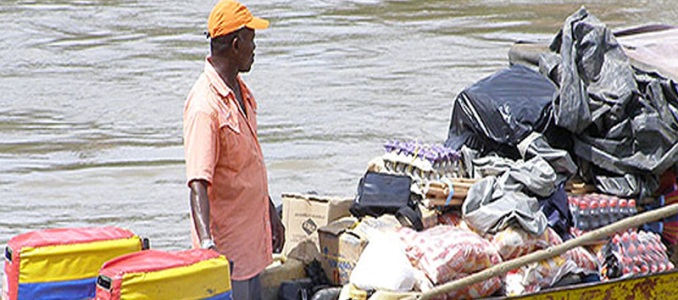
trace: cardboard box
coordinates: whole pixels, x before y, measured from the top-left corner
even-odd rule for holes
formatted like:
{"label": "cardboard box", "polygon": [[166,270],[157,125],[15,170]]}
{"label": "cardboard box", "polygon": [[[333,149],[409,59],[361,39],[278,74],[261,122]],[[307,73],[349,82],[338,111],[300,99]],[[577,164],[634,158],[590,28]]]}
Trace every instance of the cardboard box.
{"label": "cardboard box", "polygon": [[282,194],[283,210],[283,214],[282,221],[286,229],[285,238],[285,246],[283,253],[286,255],[300,243],[306,239],[312,240],[317,247],[318,243],[317,229],[343,217],[350,216],[349,209],[353,202],[353,198],[344,198],[312,195],[290,194]]}
{"label": "cardboard box", "polygon": [[356,264],[364,248],[367,244],[367,240],[349,229],[356,225],[358,220],[352,217],[347,217],[336,221],[328,225],[318,229],[321,255],[324,257],[321,263],[326,274],[331,283],[337,285],[343,285],[349,282],[350,275]]}
{"label": "cardboard box", "polygon": [[320,247],[320,251],[322,258],[321,263],[326,274],[331,283],[337,285],[344,285],[348,283],[352,271],[355,267],[365,247],[373,236],[383,234],[383,232],[392,231],[401,226],[393,216],[386,215],[377,219],[369,217],[365,217],[359,222],[355,217],[348,217],[340,219],[328,225],[318,229]]}

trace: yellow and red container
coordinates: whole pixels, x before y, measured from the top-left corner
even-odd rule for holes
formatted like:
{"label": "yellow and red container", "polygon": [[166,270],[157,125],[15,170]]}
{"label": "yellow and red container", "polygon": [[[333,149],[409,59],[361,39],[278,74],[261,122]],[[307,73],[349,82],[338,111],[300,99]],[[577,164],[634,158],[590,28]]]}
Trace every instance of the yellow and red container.
{"label": "yellow and red container", "polygon": [[205,299],[214,300],[232,300],[229,262],[225,257],[214,251],[203,249],[193,249],[179,252],[168,252],[156,250],[150,250],[131,254],[116,258],[106,263],[101,269],[97,281],[96,300],[118,300],[131,299],[140,300],[144,299],[155,300]]}
{"label": "yellow and red container", "polygon": [[100,269],[104,262],[116,257],[142,250],[144,243],[140,237],[127,230],[115,227],[98,227],[96,228],[61,228],[40,230],[18,235],[10,239],[5,250],[5,277],[6,282],[3,292],[3,299],[15,300],[52,299],[88,299],[95,296],[96,280]]}

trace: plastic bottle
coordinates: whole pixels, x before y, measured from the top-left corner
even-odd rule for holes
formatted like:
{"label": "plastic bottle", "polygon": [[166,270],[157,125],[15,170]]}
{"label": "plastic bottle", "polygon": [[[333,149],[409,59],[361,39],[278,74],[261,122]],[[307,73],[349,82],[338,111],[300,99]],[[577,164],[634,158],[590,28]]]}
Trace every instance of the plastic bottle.
{"label": "plastic bottle", "polygon": [[630,275],[631,273],[631,268],[629,266],[625,266],[624,268],[623,266],[623,270],[622,272],[623,276]]}
{"label": "plastic bottle", "polygon": [[627,201],[626,199],[620,199],[618,204],[619,206],[619,220],[624,219],[628,216]]}
{"label": "plastic bottle", "polygon": [[588,204],[584,199],[580,199],[579,202],[579,223],[577,227],[578,229],[583,230],[588,230],[589,228],[589,220],[590,218],[589,213],[589,209]]}
{"label": "plastic bottle", "polygon": [[624,232],[620,237],[622,248],[623,248],[625,252],[628,248],[630,244],[630,237],[628,232]]}
{"label": "plastic bottle", "polygon": [[628,216],[633,216],[637,214],[636,200],[632,199],[628,201]]}
{"label": "plastic bottle", "polygon": [[641,270],[639,266],[635,265],[632,268],[632,273],[635,274],[640,274],[641,272]]}
{"label": "plastic bottle", "polygon": [[622,262],[623,266],[627,267],[632,270],[632,268],[634,265],[633,260],[630,258],[626,256],[622,256]]}
{"label": "plastic bottle", "polygon": [[619,220],[618,214],[619,212],[618,203],[618,199],[617,197],[613,197],[609,199],[608,206],[609,217],[610,223],[613,223]]}
{"label": "plastic bottle", "polygon": [[599,209],[599,205],[598,200],[594,198],[590,201],[589,206],[589,230],[593,230],[598,229],[601,225],[600,219],[601,217]]}
{"label": "plastic bottle", "polygon": [[607,199],[603,198],[599,200],[599,205],[600,223],[600,227],[605,226],[611,223],[610,220],[609,212],[608,208],[608,204]]}
{"label": "plastic bottle", "polygon": [[579,209],[579,201],[577,197],[569,197],[568,199],[569,209],[571,213],[574,226],[576,229],[579,225],[580,212]]}

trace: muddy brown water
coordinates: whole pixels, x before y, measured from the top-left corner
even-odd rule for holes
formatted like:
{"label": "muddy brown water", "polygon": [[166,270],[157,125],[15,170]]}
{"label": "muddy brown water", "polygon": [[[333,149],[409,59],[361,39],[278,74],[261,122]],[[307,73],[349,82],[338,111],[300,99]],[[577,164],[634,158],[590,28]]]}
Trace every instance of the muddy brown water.
{"label": "muddy brown water", "polygon": [[[188,190],[185,183],[182,142],[182,109],[186,94],[201,71],[209,45],[204,35],[206,18],[215,1],[64,0],[0,1],[0,219],[0,246],[14,235],[32,230],[57,227],[116,225],[150,238],[153,248],[173,250],[189,248]],[[246,2],[255,14],[270,19],[271,28],[257,33],[256,59],[252,72],[244,76],[259,102],[259,134],[269,172],[271,197],[278,203],[282,192],[314,192],[351,197],[368,161],[382,152],[382,144],[389,139],[414,139],[441,144],[446,138],[452,102],[457,93],[470,84],[507,66],[507,50],[516,40],[548,40],[558,31],[566,17],[583,5],[613,29],[652,23],[676,24],[678,8],[674,1],[511,1],[255,0]]]}

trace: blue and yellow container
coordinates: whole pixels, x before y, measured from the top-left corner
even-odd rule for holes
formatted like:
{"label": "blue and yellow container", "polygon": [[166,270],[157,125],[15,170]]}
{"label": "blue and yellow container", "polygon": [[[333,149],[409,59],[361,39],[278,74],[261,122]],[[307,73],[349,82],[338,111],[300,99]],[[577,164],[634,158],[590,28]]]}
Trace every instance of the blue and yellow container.
{"label": "blue and yellow container", "polygon": [[104,262],[119,256],[142,250],[144,244],[141,238],[129,231],[115,227],[100,227],[98,228],[65,228],[40,230],[18,235],[14,237],[9,241],[5,250],[5,269],[6,283],[3,298],[11,300],[58,299],[89,299],[95,296],[96,280],[100,269]]}
{"label": "blue and yellow container", "polygon": [[150,250],[131,254],[116,258],[108,262],[102,267],[97,281],[96,300],[123,300],[127,299],[142,300],[170,300],[193,299],[226,300],[232,300],[229,263],[225,257],[214,251],[203,249],[194,249],[178,252],[168,252],[156,250]]}

